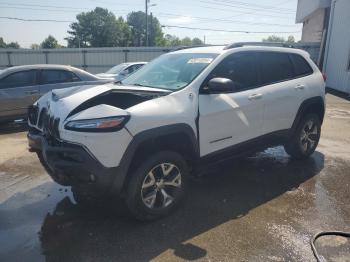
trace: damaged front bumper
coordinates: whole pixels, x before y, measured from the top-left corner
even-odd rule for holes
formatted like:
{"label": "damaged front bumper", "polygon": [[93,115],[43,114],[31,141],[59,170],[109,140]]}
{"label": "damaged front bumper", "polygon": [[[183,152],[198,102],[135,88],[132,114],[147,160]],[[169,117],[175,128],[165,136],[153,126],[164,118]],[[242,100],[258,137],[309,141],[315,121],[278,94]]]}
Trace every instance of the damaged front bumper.
{"label": "damaged front bumper", "polygon": [[94,185],[104,190],[112,190],[115,192],[120,193],[125,175],[120,175],[120,168],[116,167],[108,168],[104,166],[97,160],[82,146],[55,139],[48,139],[39,132],[32,130],[27,135],[28,139],[29,151],[36,152],[45,168],[54,181],[62,185],[67,185],[71,186],[80,185]]}

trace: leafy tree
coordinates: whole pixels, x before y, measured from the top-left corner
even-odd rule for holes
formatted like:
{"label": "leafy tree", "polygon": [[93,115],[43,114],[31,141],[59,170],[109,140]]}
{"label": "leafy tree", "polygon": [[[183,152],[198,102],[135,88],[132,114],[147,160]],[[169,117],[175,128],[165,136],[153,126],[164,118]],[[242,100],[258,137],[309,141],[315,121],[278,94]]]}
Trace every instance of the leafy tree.
{"label": "leafy tree", "polygon": [[[141,11],[136,12],[131,12],[127,17],[127,22],[131,29],[132,37],[131,41],[134,46],[143,46],[147,45],[146,40],[146,14]],[[164,35],[159,20],[155,17],[148,15],[149,30],[148,34],[149,40],[149,46],[159,46],[165,44],[164,39]]]}
{"label": "leafy tree", "polygon": [[19,49],[20,48],[20,44],[19,46],[18,42],[12,42],[8,44],[7,43],[7,48]]}
{"label": "leafy tree", "polygon": [[274,35],[270,35],[272,36],[269,36],[265,39],[261,40],[264,42],[272,42],[289,43],[295,43],[295,39],[294,36],[290,35],[287,40],[283,37],[278,36]]}
{"label": "leafy tree", "polygon": [[119,17],[117,20],[117,24],[118,36],[119,40],[118,41],[118,46],[128,47],[131,43],[131,36],[132,38],[130,27],[122,17]]}
{"label": "leafy tree", "polygon": [[2,37],[0,37],[0,48],[6,48],[7,46]]}
{"label": "leafy tree", "polygon": [[57,43],[59,42],[52,36],[50,35],[40,44],[41,48],[50,49],[58,48],[61,46]]}
{"label": "leafy tree", "polygon": [[20,45],[16,42],[12,42],[8,44],[6,44],[6,42],[2,39],[4,38],[0,37],[0,48],[10,48],[19,49],[20,47]]}
{"label": "leafy tree", "polygon": [[125,46],[129,46],[130,30],[122,17],[116,18],[114,14],[106,9],[97,6],[93,11],[80,13],[76,17],[78,21],[71,24],[68,33],[70,36],[66,38],[69,47],[104,47]]}
{"label": "leafy tree", "polygon": [[193,38],[192,40],[192,44],[193,46],[197,46],[204,45],[203,41],[201,39],[197,38]]}
{"label": "leafy tree", "polygon": [[30,48],[34,50],[39,49],[40,49],[40,45],[38,44],[33,43],[33,44],[30,45]]}
{"label": "leafy tree", "polygon": [[288,35],[287,43],[295,43],[295,40],[294,36],[290,35],[289,37]]}
{"label": "leafy tree", "polygon": [[173,35],[167,34],[166,33],[164,40],[165,40],[164,43],[165,43],[164,46],[180,46],[182,44],[180,39],[177,37]]}
{"label": "leafy tree", "polygon": [[192,45],[192,41],[191,38],[187,37],[183,38],[181,41],[181,45],[186,46],[191,46]]}

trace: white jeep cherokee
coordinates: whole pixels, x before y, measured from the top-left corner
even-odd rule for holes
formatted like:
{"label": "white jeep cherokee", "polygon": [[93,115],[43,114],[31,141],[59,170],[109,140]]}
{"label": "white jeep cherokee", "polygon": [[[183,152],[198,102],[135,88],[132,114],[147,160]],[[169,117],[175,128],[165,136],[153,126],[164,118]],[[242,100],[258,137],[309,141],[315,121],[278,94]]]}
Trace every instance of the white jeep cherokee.
{"label": "white jeep cherokee", "polygon": [[110,193],[116,193],[124,198],[130,210],[137,218],[149,220],[166,214],[175,208],[184,195],[189,175],[218,161],[273,146],[284,145],[287,153],[293,157],[300,158],[308,157],[314,152],[319,140],[325,109],[325,84],[322,74],[306,52],[291,48],[259,46],[241,43],[228,46],[202,47],[181,50],[162,55],[122,82],[92,87],[83,86],[52,91],[36,102],[29,112],[30,130],[28,134],[30,150],[36,152],[51,177],[59,184],[72,186],[89,185]]}

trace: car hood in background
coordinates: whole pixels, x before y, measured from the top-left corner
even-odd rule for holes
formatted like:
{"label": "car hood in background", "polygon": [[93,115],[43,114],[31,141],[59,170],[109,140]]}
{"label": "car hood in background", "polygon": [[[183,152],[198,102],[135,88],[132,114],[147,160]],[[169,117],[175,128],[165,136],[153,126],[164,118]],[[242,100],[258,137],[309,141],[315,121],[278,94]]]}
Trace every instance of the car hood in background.
{"label": "car hood in background", "polygon": [[102,78],[114,78],[120,74],[113,74],[99,73],[101,74],[96,74],[97,77]]}

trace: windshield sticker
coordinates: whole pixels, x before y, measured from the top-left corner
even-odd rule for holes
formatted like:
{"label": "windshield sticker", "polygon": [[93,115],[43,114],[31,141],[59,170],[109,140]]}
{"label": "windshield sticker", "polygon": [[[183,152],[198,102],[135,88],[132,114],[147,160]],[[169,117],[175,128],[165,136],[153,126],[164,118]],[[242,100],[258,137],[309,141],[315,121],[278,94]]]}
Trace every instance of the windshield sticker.
{"label": "windshield sticker", "polygon": [[204,64],[210,64],[213,60],[213,58],[194,58],[190,59],[187,63],[188,64],[199,64],[197,63]]}

